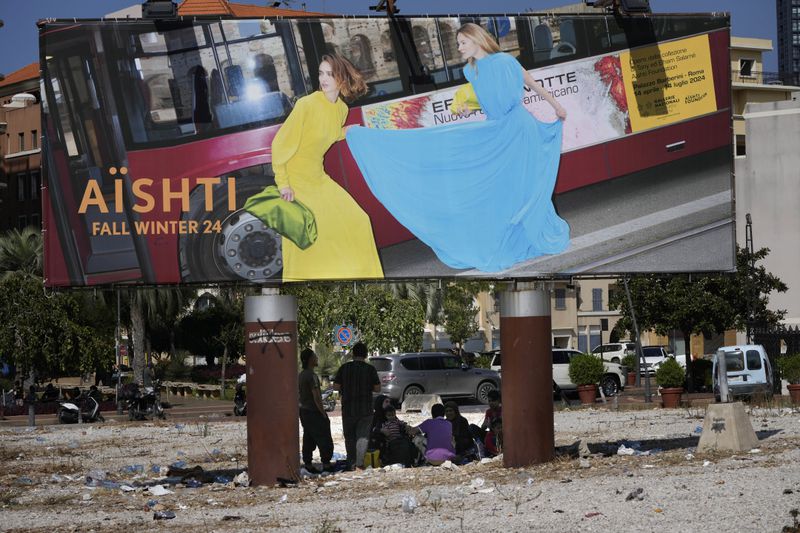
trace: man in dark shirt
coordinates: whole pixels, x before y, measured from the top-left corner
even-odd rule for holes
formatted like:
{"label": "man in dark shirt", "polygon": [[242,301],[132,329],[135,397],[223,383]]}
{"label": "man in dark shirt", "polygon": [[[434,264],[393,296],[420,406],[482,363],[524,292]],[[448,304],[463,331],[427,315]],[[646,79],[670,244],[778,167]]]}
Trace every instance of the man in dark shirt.
{"label": "man in dark shirt", "polygon": [[366,451],[369,438],[373,414],[372,401],[372,392],[380,392],[381,386],[376,369],[366,362],[367,348],[363,343],[359,342],[353,346],[352,354],[353,360],[342,365],[338,370],[334,378],[334,389],[341,391],[343,430],[347,454],[347,461],[350,468],[354,466],[363,467],[364,455]]}
{"label": "man in dark shirt", "polygon": [[322,404],[319,380],[314,370],[318,363],[318,359],[313,350],[306,348],[301,353],[301,362],[303,369],[298,378],[299,386],[299,404],[300,420],[303,428],[302,455],[306,470],[313,474],[321,472],[312,465],[312,458],[314,450],[318,446],[323,467],[327,472],[332,470],[331,460],[334,448],[331,434],[329,418]]}

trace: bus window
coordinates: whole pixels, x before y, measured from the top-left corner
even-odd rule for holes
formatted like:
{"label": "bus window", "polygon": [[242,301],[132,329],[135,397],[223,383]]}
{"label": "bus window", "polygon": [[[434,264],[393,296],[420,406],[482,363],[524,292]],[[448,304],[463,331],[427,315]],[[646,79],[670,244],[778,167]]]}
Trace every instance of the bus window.
{"label": "bus window", "polygon": [[340,54],[349,60],[362,74],[370,89],[367,98],[376,97],[384,97],[403,93],[396,53],[393,48],[388,19],[332,19],[320,21],[325,42],[326,51]]}
{"label": "bus window", "polygon": [[460,26],[458,18],[440,19],[425,19],[410,19],[413,42],[422,66],[426,74],[432,76],[434,83],[440,86],[449,82],[464,79],[462,70],[464,63],[458,50],[456,32]]}
{"label": "bus window", "polygon": [[[287,41],[280,28],[266,20],[222,21],[135,35],[138,54],[132,58],[132,67],[127,75],[135,80],[122,90],[134,93],[124,100],[126,111],[131,118],[131,138],[135,143],[168,141],[189,136],[204,135],[212,131],[249,125],[277,123],[283,120],[291,108],[290,101],[296,97],[292,75],[298,69],[290,67],[286,51]],[[127,67],[121,67],[121,77],[125,77]]]}

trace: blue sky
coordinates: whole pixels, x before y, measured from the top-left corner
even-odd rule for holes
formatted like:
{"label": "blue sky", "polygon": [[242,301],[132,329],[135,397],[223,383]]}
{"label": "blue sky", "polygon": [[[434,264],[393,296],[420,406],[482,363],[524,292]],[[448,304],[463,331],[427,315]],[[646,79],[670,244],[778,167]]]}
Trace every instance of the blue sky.
{"label": "blue sky", "polygon": [[[0,73],[8,74],[38,59],[38,37],[35,22],[43,18],[98,18],[103,15],[137,3],[136,0],[0,0],[0,17],[6,24],[0,31]],[[776,17],[774,0],[650,0],[654,12],[689,12],[730,11],[732,16],[733,34],[739,36],[769,38],[776,44]],[[489,13],[515,13],[530,10],[539,10],[573,3],[577,0],[395,0],[403,15],[422,14]],[[289,2],[298,9],[303,2],[308,10],[345,14],[370,14],[369,6],[376,4],[375,0],[295,0]],[[765,70],[777,71],[777,52],[765,54]],[[271,5],[272,0],[235,0],[239,3]]]}

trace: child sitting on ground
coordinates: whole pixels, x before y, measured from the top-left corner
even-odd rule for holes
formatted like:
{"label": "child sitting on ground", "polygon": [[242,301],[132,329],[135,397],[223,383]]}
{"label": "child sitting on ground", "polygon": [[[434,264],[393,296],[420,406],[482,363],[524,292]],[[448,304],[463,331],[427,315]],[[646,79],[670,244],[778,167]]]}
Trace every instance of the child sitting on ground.
{"label": "child sitting on ground", "polygon": [[492,457],[499,455],[502,451],[503,436],[502,435],[502,418],[495,418],[491,423],[490,430],[486,435],[484,443],[487,455],[487,456]]}
{"label": "child sitting on ground", "polygon": [[396,409],[391,405],[387,405],[384,409],[385,422],[381,425],[380,432],[385,436],[385,444],[381,452],[381,462],[385,465],[400,463],[406,466],[411,466],[414,461],[414,446],[408,434],[409,428],[408,424],[397,418]]}

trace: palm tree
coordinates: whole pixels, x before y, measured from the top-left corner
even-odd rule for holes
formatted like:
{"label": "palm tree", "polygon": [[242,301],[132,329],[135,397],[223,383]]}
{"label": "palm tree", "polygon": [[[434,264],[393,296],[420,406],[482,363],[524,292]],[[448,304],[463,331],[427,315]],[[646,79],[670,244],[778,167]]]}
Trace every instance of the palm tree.
{"label": "palm tree", "polygon": [[43,245],[41,232],[33,227],[27,227],[22,230],[12,229],[0,238],[0,278],[7,278],[11,272],[21,271],[29,275],[42,277],[42,255]]}
{"label": "palm tree", "polygon": [[400,282],[389,284],[389,288],[396,297],[403,298],[407,298],[417,302],[425,309],[425,321],[434,326],[434,339],[433,337],[434,349],[436,342],[436,328],[443,323],[444,319],[443,311],[444,309],[444,292],[439,282]]}
{"label": "palm tree", "polygon": [[141,386],[144,381],[145,359],[147,331],[147,324],[148,318],[151,322],[159,318],[174,323],[185,308],[189,300],[194,294],[194,290],[182,288],[138,288],[132,288],[129,294],[130,318],[134,349],[134,378]]}

